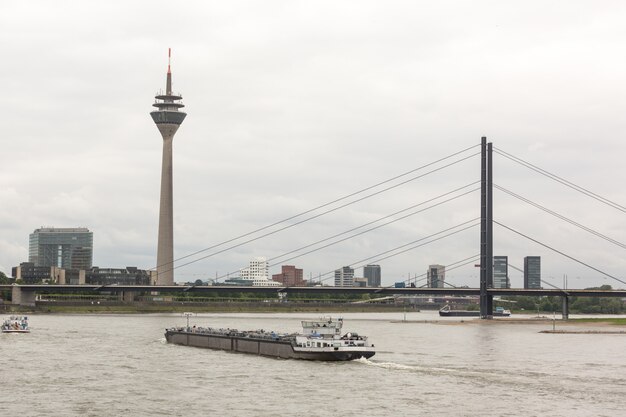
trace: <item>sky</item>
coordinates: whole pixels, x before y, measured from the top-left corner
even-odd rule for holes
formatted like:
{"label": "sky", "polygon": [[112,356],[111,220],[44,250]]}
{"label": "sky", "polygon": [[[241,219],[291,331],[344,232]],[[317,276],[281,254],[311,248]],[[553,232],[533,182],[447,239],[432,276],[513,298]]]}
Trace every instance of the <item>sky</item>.
{"label": "sky", "polygon": [[[477,226],[411,250],[415,241],[480,217],[480,195],[476,191],[323,249],[303,254],[334,236],[454,190],[480,180],[480,159],[475,154],[482,135],[495,147],[621,205],[625,205],[626,104],[626,3],[619,1],[471,1],[184,1],[50,1],[0,2],[1,161],[0,166],[0,271],[10,274],[12,267],[28,260],[28,235],[40,227],[88,227],[94,234],[94,266],[155,268],[162,140],[149,115],[156,91],[165,87],[168,48],[172,48],[173,91],[180,92],[188,115],[174,139],[174,241],[177,263],[176,282],[235,275],[257,255],[270,258],[271,273],[278,273],[283,262],[303,269],[305,278],[317,278],[347,264],[358,267],[369,262],[381,264],[384,286],[423,275],[430,264],[450,265],[465,259],[469,264],[447,272],[446,282],[478,287],[478,271],[472,258],[480,252]],[[494,153],[494,183],[621,244],[614,244],[496,189],[494,193],[494,220],[569,256],[564,256],[501,226],[494,225],[494,255],[508,255],[511,267],[523,268],[523,256],[541,256],[544,286],[579,288],[603,285],[626,288],[625,211],[588,197]],[[335,211],[250,242],[244,242],[325,211],[319,210],[243,238],[239,237],[470,148],[465,153],[385,184],[369,191],[380,193],[339,209],[367,192],[325,207]],[[523,273],[509,269],[512,287],[523,286]],[[385,259],[380,254],[402,246],[408,251]],[[439,170],[399,185],[438,166]]]}

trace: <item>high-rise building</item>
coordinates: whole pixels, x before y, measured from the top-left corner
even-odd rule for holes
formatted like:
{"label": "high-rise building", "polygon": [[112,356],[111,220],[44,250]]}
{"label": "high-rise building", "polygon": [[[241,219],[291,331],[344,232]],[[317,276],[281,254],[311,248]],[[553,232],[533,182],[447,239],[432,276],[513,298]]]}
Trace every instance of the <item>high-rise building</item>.
{"label": "high-rise building", "polygon": [[58,267],[66,269],[76,269],[85,270],[92,267],[93,253],[93,233],[86,228],[60,228],[48,227],[34,230],[29,236],[29,262],[38,267]]}
{"label": "high-rise building", "polygon": [[493,256],[493,288],[510,288],[510,284],[508,276],[508,256]]}
{"label": "high-rise building", "polygon": [[335,270],[335,287],[350,287],[354,286],[354,269],[348,266],[345,266],[340,269]]}
{"label": "high-rise building", "polygon": [[436,265],[430,265],[427,274],[427,284],[429,288],[443,288],[445,281],[445,265],[440,265],[434,264]]}
{"label": "high-rise building", "polygon": [[540,256],[528,256],[524,258],[524,288],[526,289],[541,288],[541,261]]}
{"label": "high-rise building", "polygon": [[[174,135],[187,115],[179,109],[185,106],[179,102],[183,97],[178,94],[172,94],[172,85],[171,68],[168,60],[168,69],[166,79],[166,88],[165,93],[161,92],[157,93],[153,106],[159,109],[150,113],[162,136],[163,142],[159,223],[157,257],[157,272],[156,285],[174,285],[173,262],[173,180],[172,145]],[[171,48],[168,55],[171,59]]]}
{"label": "high-rise building", "polygon": [[281,273],[272,275],[272,280],[280,283],[286,286],[305,286],[306,282],[303,278],[303,270],[295,267],[294,265],[282,265],[281,269]]}
{"label": "high-rise building", "polygon": [[381,287],[381,269],[380,265],[366,265],[363,269],[363,275],[367,280],[367,287]]}

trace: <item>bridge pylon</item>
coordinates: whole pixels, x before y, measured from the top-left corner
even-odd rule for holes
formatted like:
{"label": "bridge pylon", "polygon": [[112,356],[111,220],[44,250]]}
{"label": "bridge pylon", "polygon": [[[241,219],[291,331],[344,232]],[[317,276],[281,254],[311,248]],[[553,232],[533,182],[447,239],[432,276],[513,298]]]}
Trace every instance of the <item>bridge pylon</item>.
{"label": "bridge pylon", "polygon": [[489,319],[493,318],[493,296],[486,290],[493,287],[493,174],[492,143],[487,143],[487,138],[482,136],[481,141],[481,221],[480,244],[480,315],[481,319]]}

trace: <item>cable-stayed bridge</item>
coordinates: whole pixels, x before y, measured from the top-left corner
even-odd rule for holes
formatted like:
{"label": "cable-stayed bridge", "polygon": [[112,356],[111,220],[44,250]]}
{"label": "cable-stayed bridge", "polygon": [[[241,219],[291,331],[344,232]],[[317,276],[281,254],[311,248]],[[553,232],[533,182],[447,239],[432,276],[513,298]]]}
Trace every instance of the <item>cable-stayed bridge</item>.
{"label": "cable-stayed bridge", "polygon": [[[410,276],[403,280],[408,288],[390,288],[314,287],[300,290],[307,291],[383,294],[397,293],[434,294],[479,294],[481,298],[481,317],[490,317],[492,309],[492,296],[497,295],[517,295],[524,294],[564,296],[565,303],[570,295],[587,296],[582,290],[560,288],[544,280],[551,289],[493,289],[493,226],[533,245],[546,253],[550,252],[592,272],[599,279],[623,286],[626,282],[615,274],[543,241],[525,230],[508,224],[499,216],[494,220],[493,197],[494,190],[551,217],[621,249],[626,249],[626,244],[531,199],[493,181],[493,154],[499,157],[500,161],[516,165],[548,179],[558,185],[624,214],[626,207],[576,184],[492,145],[483,138],[480,144],[465,148],[406,172],[267,225],[212,245],[176,259],[165,267],[170,270],[179,270],[189,265],[232,252],[247,245],[311,223],[328,215],[438,173],[446,171],[466,161],[480,159],[480,178],[442,192],[435,196],[348,229],[296,247],[286,248],[285,252],[269,257],[270,267],[321,253],[345,242],[350,242],[414,216],[436,212],[446,205],[471,194],[480,193],[480,214],[451,222],[440,230],[374,254],[363,254],[362,258],[343,264],[355,268],[386,261],[407,253],[413,253],[448,238],[456,236],[464,232],[478,229],[480,240],[479,248],[468,248],[465,256],[445,264],[446,272],[472,265],[480,266],[480,276],[476,283],[478,288],[459,288],[447,280],[448,289],[425,288],[426,274]],[[316,283],[323,285],[334,279],[334,272],[343,265],[335,265],[336,267],[317,276]],[[236,274],[239,270],[217,276],[212,281],[219,285],[208,287],[219,292],[222,280]],[[254,287],[238,287],[237,291],[268,291]],[[204,291],[199,287],[182,287],[182,291]],[[274,287],[272,291],[291,292],[290,288]],[[609,293],[605,291],[600,295],[621,296],[619,291]]]}
{"label": "cable-stayed bridge", "polygon": [[[500,157],[501,161],[517,165],[581,195],[625,214],[626,207],[535,165],[499,148],[494,147],[483,138],[480,144],[463,149],[416,168],[282,220],[177,259],[174,270],[229,251],[312,221],[339,210],[439,172],[447,170],[465,161],[480,158],[480,180],[472,181],[387,215],[279,254],[270,258],[270,266],[275,266],[299,259],[417,215],[438,210],[441,206],[476,192],[481,194],[480,215],[463,221],[451,224],[440,230],[396,247],[364,257],[347,265],[355,269],[373,263],[379,263],[405,253],[415,251],[468,230],[479,228],[480,238],[479,253],[445,264],[447,272],[473,264],[480,267],[481,311],[484,317],[489,316],[492,309],[491,301],[493,285],[493,230],[495,226],[530,243],[544,252],[551,252],[591,272],[602,279],[618,285],[626,284],[624,280],[600,267],[567,253],[567,251],[544,242],[522,229],[514,227],[501,220],[494,220],[493,197],[494,189],[501,193],[552,217],[554,221],[566,223],[622,249],[626,249],[626,244],[532,200],[493,181],[493,155]],[[404,279],[406,286],[425,287],[426,273]],[[317,283],[324,284],[333,279],[336,267],[317,277]],[[212,281],[216,283],[238,272],[234,271],[217,277]],[[543,279],[543,284],[558,292],[562,289]],[[448,281],[451,293],[455,286]],[[353,291],[345,288],[341,291]]]}

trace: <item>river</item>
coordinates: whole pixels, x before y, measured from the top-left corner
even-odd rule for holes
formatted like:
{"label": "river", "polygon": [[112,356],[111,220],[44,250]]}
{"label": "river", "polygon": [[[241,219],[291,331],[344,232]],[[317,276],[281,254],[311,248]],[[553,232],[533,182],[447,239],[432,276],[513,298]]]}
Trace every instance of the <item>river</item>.
{"label": "river", "polygon": [[[0,334],[0,416],[307,416],[551,416],[616,416],[626,414],[626,334],[544,334],[539,331],[552,329],[552,322],[520,323],[500,319],[496,322],[452,319],[440,320],[435,312],[412,312],[404,313],[344,313],[344,329],[368,335],[377,348],[377,354],[369,360],[335,363],[285,360],[166,344],[163,334],[166,327],[186,324],[181,314],[137,315],[34,315],[30,317],[31,334]],[[320,317],[311,313],[243,314],[201,314],[190,318],[190,324],[246,330],[260,328],[285,332],[300,331],[300,319]]]}

